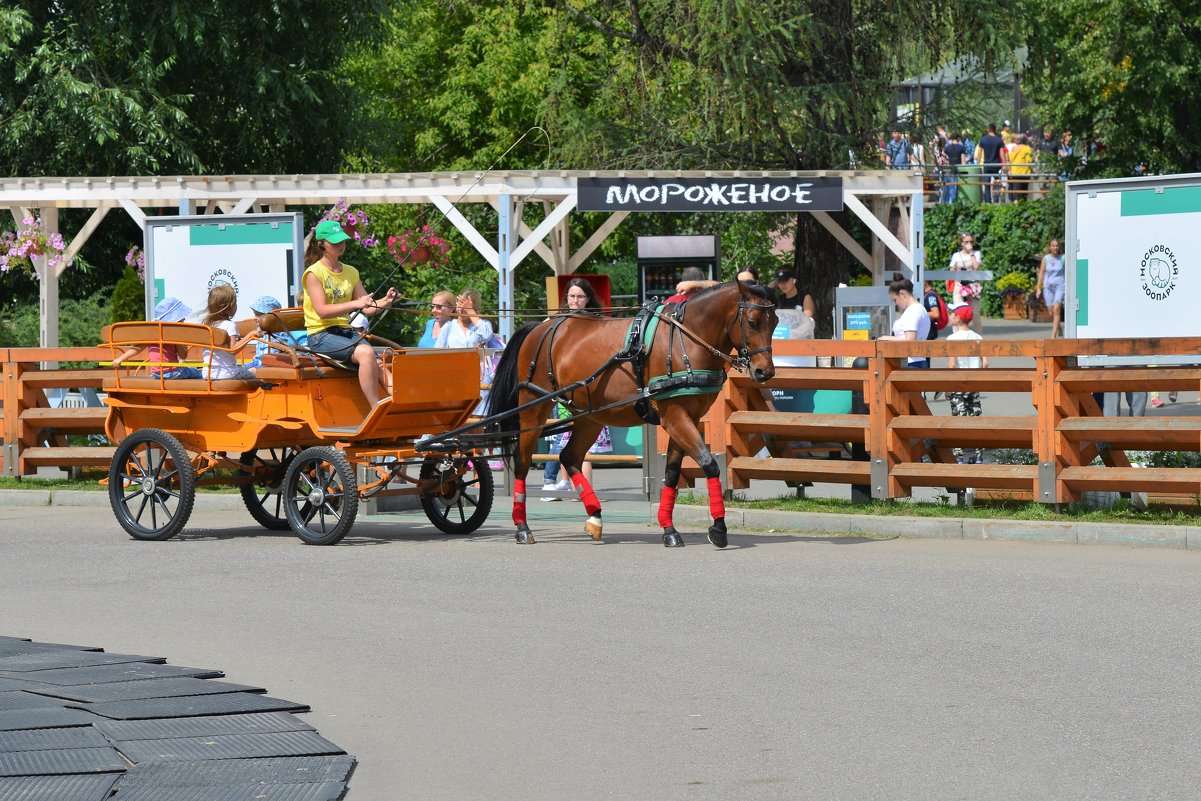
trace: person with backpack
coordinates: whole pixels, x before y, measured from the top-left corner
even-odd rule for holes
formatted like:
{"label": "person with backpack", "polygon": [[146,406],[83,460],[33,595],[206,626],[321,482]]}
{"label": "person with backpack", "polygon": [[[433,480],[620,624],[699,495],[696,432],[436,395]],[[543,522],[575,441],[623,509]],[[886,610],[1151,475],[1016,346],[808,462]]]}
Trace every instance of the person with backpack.
{"label": "person with backpack", "polygon": [[[946,328],[950,321],[950,316],[946,304],[934,288],[931,282],[927,280],[924,284],[924,292],[922,303],[930,320],[929,332],[926,336],[928,340],[938,339],[938,332]],[[935,392],[933,399],[937,401],[943,392]]]}
{"label": "person with backpack", "polygon": [[905,139],[899,130],[892,130],[892,138],[886,146],[885,151],[886,165],[890,169],[906,170],[910,168],[910,158],[912,151],[910,143]]}

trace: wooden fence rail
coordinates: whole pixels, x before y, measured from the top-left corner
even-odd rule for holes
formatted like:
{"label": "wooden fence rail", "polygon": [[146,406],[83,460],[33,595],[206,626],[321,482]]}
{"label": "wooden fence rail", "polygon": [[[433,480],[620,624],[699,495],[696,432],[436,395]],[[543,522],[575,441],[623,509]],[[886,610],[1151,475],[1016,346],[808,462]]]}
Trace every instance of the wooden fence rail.
{"label": "wooden fence rail", "polygon": [[[1081,367],[1078,357],[1100,355],[1161,357],[1174,354],[1201,355],[1201,338],[947,342],[777,341],[776,356],[834,357],[836,367],[781,367],[767,390],[742,376],[731,376],[705,422],[707,441],[714,454],[724,455],[727,485],[737,491],[757,480],[833,482],[868,487],[875,499],[906,497],[916,487],[973,488],[1029,491],[1041,503],[1072,503],[1088,490],[1146,491],[1201,496],[1201,468],[1138,468],[1131,466],[1126,450],[1201,451],[1201,417],[1173,416],[1104,418],[1093,392],[1201,390],[1201,367]],[[108,369],[41,370],[40,361],[100,361],[112,355],[105,348],[1,349],[0,422],[3,426],[3,475],[29,475],[39,466],[107,465],[113,449],[69,447],[66,433],[102,433],[104,409],[51,408],[45,389],[99,387]],[[933,415],[921,393],[971,391],[1014,393],[1030,398],[1030,415],[986,415],[980,418]],[[861,394],[865,408],[849,414],[778,412],[771,402],[769,388],[850,390]],[[957,465],[951,449],[955,448],[1030,448],[1038,458],[1035,465]],[[945,357],[980,356],[1023,360],[1027,366],[981,369],[904,369],[907,356]],[[845,442],[862,451],[862,460],[841,458]],[[685,475],[699,476],[696,464],[687,464]],[[867,367],[848,366],[859,356]],[[757,456],[766,446],[771,456]]]}

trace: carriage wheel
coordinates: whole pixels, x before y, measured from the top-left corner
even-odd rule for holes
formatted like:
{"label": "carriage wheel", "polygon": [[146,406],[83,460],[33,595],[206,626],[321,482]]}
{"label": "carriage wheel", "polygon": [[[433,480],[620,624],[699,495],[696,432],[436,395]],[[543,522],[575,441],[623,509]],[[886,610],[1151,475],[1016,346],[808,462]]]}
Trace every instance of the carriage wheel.
{"label": "carriage wheel", "polygon": [[295,456],[287,470],[284,482],[284,506],[287,519],[292,529],[306,544],[329,545],[337,543],[348,533],[356,518],[358,501],[357,484],[354,470],[342,452],[327,446],[315,446],[307,449]]}
{"label": "carriage wheel", "polygon": [[260,524],[269,530],[286,530],[290,528],[284,508],[282,489],[287,470],[296,454],[296,449],[286,447],[244,452],[239,460],[242,465],[252,468],[267,468],[265,473],[240,487],[242,498],[252,517]]}
{"label": "carriage wheel", "polygon": [[109,473],[109,493],[111,506],[120,525],[135,539],[153,541],[167,540],[183,529],[192,511],[195,497],[195,469],[187,453],[177,438],[159,429],[143,429],[131,434],[120,443],[112,460]]}
{"label": "carriage wheel", "polygon": [[[494,496],[494,482],[492,474],[484,458],[476,457],[448,460],[438,457],[430,457],[423,462],[420,473],[421,480],[435,479],[441,472],[447,472],[448,478],[429,493],[420,496],[420,503],[431,523],[446,534],[463,535],[476,531],[486,520],[492,508]],[[467,470],[461,475],[457,474],[464,466]]]}

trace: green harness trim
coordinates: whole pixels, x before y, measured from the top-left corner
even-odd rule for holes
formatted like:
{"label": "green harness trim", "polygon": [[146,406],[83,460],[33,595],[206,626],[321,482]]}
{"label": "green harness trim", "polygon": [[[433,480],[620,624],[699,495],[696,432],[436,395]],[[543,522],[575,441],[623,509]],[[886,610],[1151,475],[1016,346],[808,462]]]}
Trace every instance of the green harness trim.
{"label": "green harness trim", "polygon": [[[653,377],[646,384],[647,396],[656,399],[662,399],[692,395],[715,394],[720,391],[726,379],[725,370],[686,370]],[[643,352],[643,359],[649,357],[652,343],[660,320],[658,315],[664,309],[666,304],[660,304],[654,310],[649,320],[643,329],[636,349]],[[630,353],[634,350],[632,341],[635,327],[632,323],[626,335],[624,346],[624,353]]]}

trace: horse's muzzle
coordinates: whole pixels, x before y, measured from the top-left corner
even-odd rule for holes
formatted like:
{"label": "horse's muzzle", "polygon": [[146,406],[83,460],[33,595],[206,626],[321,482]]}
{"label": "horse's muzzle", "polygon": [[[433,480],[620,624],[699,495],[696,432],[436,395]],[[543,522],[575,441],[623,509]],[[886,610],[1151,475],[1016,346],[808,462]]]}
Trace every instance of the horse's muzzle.
{"label": "horse's muzzle", "polygon": [[762,384],[768,382],[774,377],[775,373],[774,366],[755,366],[750,369],[750,376],[754,382]]}

